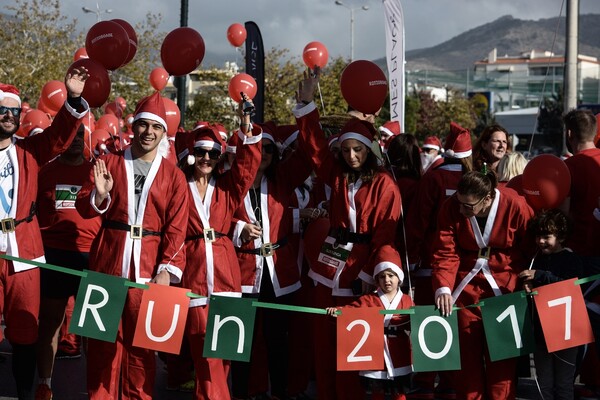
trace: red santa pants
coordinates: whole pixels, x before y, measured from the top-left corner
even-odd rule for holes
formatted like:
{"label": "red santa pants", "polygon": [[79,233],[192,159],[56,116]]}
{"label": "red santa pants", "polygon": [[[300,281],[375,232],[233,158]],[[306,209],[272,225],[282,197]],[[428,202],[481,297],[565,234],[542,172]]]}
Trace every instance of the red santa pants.
{"label": "red santa pants", "polygon": [[189,308],[186,329],[186,335],[190,345],[191,354],[194,362],[196,387],[195,392],[195,399],[199,400],[208,399],[230,399],[230,395],[227,381],[229,373],[229,361],[215,358],[203,358],[203,352],[207,323],[208,311],[208,306],[202,306]]}
{"label": "red santa pants", "polygon": [[[0,259],[0,316],[3,316],[6,326],[4,334],[10,343],[27,345],[35,343],[37,339],[38,329],[38,322],[40,298],[40,276],[39,269],[35,268],[19,272],[14,271],[13,263],[4,259]],[[3,337],[0,329],[0,342]]]}
{"label": "red santa pants", "polygon": [[134,399],[151,399],[154,387],[156,364],[155,351],[132,346],[143,290],[141,289],[129,289],[117,336],[115,343],[108,342],[92,339],[88,339],[87,368],[87,386],[89,398],[101,400],[115,400],[119,398],[119,371],[122,382],[121,393],[121,400]]}
{"label": "red santa pants", "polygon": [[458,311],[458,318],[461,364],[461,370],[456,373],[457,382],[455,386],[458,399],[473,400],[489,399],[494,400],[515,399],[516,390],[515,386],[517,358],[491,362],[485,338],[481,317],[468,308]]}
{"label": "red santa pants", "polygon": [[[318,315],[314,319],[313,339],[315,348],[315,370],[318,398],[320,400],[334,400],[338,399],[351,400],[364,400],[365,395],[360,382],[358,371],[337,371],[336,366],[337,355],[336,340],[336,320],[330,316]],[[332,296],[332,289],[318,283],[314,290],[315,307],[322,308],[346,305],[357,299],[354,297]]]}

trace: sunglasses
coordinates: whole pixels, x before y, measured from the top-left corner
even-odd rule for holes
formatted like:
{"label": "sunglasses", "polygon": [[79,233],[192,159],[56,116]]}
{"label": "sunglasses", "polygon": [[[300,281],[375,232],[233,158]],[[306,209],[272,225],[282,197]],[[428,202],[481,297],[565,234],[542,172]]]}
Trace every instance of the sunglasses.
{"label": "sunglasses", "polygon": [[200,158],[205,158],[206,153],[207,154],[209,155],[209,159],[214,160],[218,160],[221,154],[222,153],[218,150],[214,149],[212,150],[208,150],[200,148],[194,148],[194,155]]}
{"label": "sunglasses", "polygon": [[275,145],[273,144],[262,145],[262,151],[267,154],[274,154],[275,150]]}
{"label": "sunglasses", "polygon": [[466,209],[472,211],[489,196],[486,195],[476,202],[474,203],[464,203],[459,201],[459,204]]}
{"label": "sunglasses", "polygon": [[9,110],[15,118],[18,118],[20,115],[22,109],[18,107],[12,107],[0,106],[0,115],[5,115]]}

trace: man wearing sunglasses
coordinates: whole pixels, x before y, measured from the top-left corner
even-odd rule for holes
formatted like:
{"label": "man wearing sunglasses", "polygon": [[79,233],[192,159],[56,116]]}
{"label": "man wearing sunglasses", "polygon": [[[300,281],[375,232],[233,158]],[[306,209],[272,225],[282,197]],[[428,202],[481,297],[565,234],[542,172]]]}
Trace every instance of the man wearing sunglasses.
{"label": "man wearing sunglasses", "polygon": [[[12,136],[18,130],[21,111],[21,101],[18,89],[11,85],[0,83],[0,253],[45,263],[41,236],[36,214],[37,179],[39,168],[68,148],[75,135],[83,117],[90,107],[81,96],[88,74],[84,67],[67,74],[65,80],[68,97],[66,102],[54,119],[53,123],[43,133],[17,141]],[[12,371],[16,382],[18,399],[32,399],[36,360],[35,344],[38,334],[38,318],[40,298],[40,274],[38,268],[25,263],[0,259],[0,312],[6,324],[5,335],[13,348]]]}

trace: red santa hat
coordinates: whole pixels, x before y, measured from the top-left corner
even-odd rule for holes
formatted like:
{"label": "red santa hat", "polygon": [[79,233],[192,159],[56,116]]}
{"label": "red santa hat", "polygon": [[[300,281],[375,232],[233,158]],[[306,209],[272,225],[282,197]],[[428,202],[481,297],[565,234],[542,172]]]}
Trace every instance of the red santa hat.
{"label": "red santa hat", "polygon": [[209,122],[205,121],[197,121],[193,129],[191,130],[195,130],[209,125]]}
{"label": "red santa hat", "polygon": [[227,132],[227,129],[222,124],[218,123],[213,123],[212,126],[217,129],[218,132],[221,137],[223,142],[227,142],[229,136]]}
{"label": "red santa hat", "polygon": [[278,141],[281,145],[284,150],[286,148],[298,138],[299,132],[297,125],[293,125],[281,125],[277,127],[276,133],[276,137]]}
{"label": "red santa hat", "polygon": [[339,138],[339,142],[342,143],[346,140],[350,139],[354,139],[364,144],[369,148],[370,148],[374,137],[376,133],[376,131],[372,124],[366,121],[361,120],[357,118],[352,118],[341,129]]}
{"label": "red santa hat", "polygon": [[340,134],[338,133],[339,134],[334,134],[329,136],[328,141],[328,148],[331,149],[331,148],[335,143],[339,141],[339,138]]}
{"label": "red santa hat", "polygon": [[440,151],[442,147],[440,139],[436,136],[429,136],[425,138],[422,148],[430,149],[434,149],[438,151]]}
{"label": "red santa hat", "polygon": [[260,124],[256,124],[259,125],[262,129],[262,138],[264,139],[268,139],[275,143],[277,142],[275,138],[276,134],[277,128],[276,124],[272,121],[267,121],[267,122]]}
{"label": "red santa hat", "polygon": [[400,124],[398,121],[388,121],[378,128],[382,136],[389,137],[391,138],[400,134],[401,133]]}
{"label": "red santa hat", "polygon": [[190,144],[193,139],[193,135],[192,132],[184,131],[178,131],[175,136],[175,150],[177,157],[179,163],[186,157],[190,154],[189,149],[194,147]]}
{"label": "red santa hat", "polygon": [[226,148],[226,152],[229,153],[236,154],[237,149],[238,135],[234,133],[229,138],[227,142]]}
{"label": "red santa hat", "polygon": [[402,265],[399,253],[390,245],[384,245],[376,251],[375,259],[375,264],[373,272],[373,277],[376,281],[378,273],[390,269],[399,277],[400,283],[402,283],[404,279],[404,274],[402,269]]}
{"label": "red santa hat", "polygon": [[166,132],[167,131],[166,116],[166,112],[162,98],[159,92],[157,91],[151,95],[142,99],[137,105],[134,114],[133,122],[134,122],[140,119],[147,119],[155,121],[161,124]]}
{"label": "red santa hat", "polygon": [[469,130],[468,130],[453,122],[451,122],[450,133],[446,138],[445,149],[445,156],[453,158],[466,158],[472,154],[471,136]]}
{"label": "red santa hat", "polygon": [[18,104],[20,108],[22,103],[19,95],[19,91],[15,86],[8,84],[0,83],[0,101],[1,101],[5,98],[10,98],[15,100],[19,103]]}
{"label": "red santa hat", "polygon": [[193,155],[194,149],[200,147],[212,150],[217,150],[223,154],[226,145],[219,132],[215,126],[209,125],[192,131],[193,141],[189,150],[188,161],[189,166],[195,164],[195,159]]}

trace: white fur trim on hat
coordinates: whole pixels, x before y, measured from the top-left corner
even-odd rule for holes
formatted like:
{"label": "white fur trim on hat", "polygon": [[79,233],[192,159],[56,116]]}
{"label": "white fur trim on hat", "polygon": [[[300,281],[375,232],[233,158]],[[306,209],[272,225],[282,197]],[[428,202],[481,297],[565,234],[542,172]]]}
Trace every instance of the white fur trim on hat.
{"label": "white fur trim on hat", "polygon": [[423,148],[430,149],[434,149],[439,151],[440,149],[440,147],[436,145],[432,144],[425,144],[421,147]]}
{"label": "white fur trim on hat", "polygon": [[364,144],[369,148],[371,147],[371,142],[368,138],[363,135],[359,133],[353,132],[346,132],[339,136],[339,142],[341,143],[346,140],[350,139],[354,139],[359,141]]}
{"label": "white fur trim on hat", "polygon": [[395,134],[387,128],[383,126],[379,127],[379,129],[380,133],[384,133],[386,137],[393,137]]}
{"label": "white fur trim on hat", "polygon": [[264,139],[268,139],[275,143],[276,141],[272,135],[264,131],[262,133],[262,138]]}
{"label": "white fur trim on hat", "polygon": [[222,146],[218,143],[213,141],[207,140],[199,140],[194,143],[194,148],[199,147],[214,149],[218,150],[222,153]]}
{"label": "white fur trim on hat", "polygon": [[226,146],[226,152],[229,153],[236,154],[237,148],[237,146],[228,146],[230,145]]}
{"label": "white fur trim on hat", "polygon": [[0,89],[0,101],[4,99],[5,98],[10,98],[16,100],[18,103],[19,107],[21,107],[21,100],[19,96],[13,93],[1,91]]}
{"label": "white fur trim on hat", "polygon": [[287,148],[292,143],[296,140],[297,140],[299,134],[299,130],[294,131],[289,137],[284,140],[282,144],[283,148]]}
{"label": "white fur trim on hat", "polygon": [[153,113],[147,112],[141,112],[134,116],[133,121],[134,122],[140,119],[147,119],[155,121],[161,124],[166,132],[168,129],[167,130],[167,125],[164,119],[157,115]]}
{"label": "white fur trim on hat", "polygon": [[465,158],[471,155],[472,154],[472,150],[470,150],[463,152],[455,152],[451,149],[447,149],[444,153],[444,156],[452,158],[458,158],[456,159]]}
{"label": "white fur trim on hat", "polygon": [[376,280],[377,275],[384,270],[391,269],[399,278],[401,284],[404,280],[404,274],[401,268],[397,265],[391,262],[387,261],[384,261],[379,263],[375,266],[373,274],[373,278]]}

